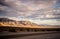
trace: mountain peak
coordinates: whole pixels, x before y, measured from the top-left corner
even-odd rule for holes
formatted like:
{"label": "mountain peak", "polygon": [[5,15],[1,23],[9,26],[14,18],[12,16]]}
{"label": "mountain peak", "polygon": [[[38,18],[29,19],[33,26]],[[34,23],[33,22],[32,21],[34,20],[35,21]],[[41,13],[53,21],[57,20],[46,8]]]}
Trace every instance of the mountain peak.
{"label": "mountain peak", "polygon": [[[0,22],[5,22],[5,23],[8,22],[9,23],[10,22],[12,25],[17,24],[17,25],[20,25],[20,24],[25,26],[30,25],[30,26],[34,26],[38,24],[33,23],[30,21],[29,20],[24,20],[24,21],[16,21],[16,20],[13,20],[8,18],[0,18]],[[15,23],[13,24],[13,23]]]}

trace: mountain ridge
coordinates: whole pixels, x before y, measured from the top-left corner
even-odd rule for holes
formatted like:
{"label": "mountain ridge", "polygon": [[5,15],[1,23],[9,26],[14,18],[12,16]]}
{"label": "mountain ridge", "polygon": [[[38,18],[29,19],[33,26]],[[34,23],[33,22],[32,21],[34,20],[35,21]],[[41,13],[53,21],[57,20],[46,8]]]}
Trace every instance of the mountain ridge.
{"label": "mountain ridge", "polygon": [[60,28],[60,26],[52,26],[48,25],[50,26],[45,25],[43,26],[44,25],[39,25],[35,23],[28,21],[29,20],[23,21],[17,21],[12,19],[6,18],[0,18],[0,26],[4,26],[17,27],[22,27],[35,28]]}
{"label": "mountain ridge", "polygon": [[17,24],[28,25],[33,26],[34,25],[38,25],[29,21],[17,21],[12,19],[6,18],[0,18],[0,22],[15,22]]}

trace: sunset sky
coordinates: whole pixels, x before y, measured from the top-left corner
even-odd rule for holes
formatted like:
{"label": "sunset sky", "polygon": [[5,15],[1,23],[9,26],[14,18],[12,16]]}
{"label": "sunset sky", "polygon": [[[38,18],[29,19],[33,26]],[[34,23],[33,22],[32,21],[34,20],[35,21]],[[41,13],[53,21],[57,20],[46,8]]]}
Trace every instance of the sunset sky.
{"label": "sunset sky", "polygon": [[60,0],[0,0],[0,18],[3,17],[7,17],[12,19],[21,20],[32,20],[30,21],[34,22],[38,24],[42,24],[53,25],[60,25]]}

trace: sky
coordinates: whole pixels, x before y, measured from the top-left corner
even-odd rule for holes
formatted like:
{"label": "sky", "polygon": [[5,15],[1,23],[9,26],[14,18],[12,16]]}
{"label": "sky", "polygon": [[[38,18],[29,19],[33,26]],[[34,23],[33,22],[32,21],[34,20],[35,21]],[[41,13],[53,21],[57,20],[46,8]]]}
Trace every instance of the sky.
{"label": "sky", "polygon": [[29,20],[38,24],[42,24],[53,25],[60,25],[60,0],[0,0],[0,18],[3,17],[7,17],[12,19],[21,20]]}

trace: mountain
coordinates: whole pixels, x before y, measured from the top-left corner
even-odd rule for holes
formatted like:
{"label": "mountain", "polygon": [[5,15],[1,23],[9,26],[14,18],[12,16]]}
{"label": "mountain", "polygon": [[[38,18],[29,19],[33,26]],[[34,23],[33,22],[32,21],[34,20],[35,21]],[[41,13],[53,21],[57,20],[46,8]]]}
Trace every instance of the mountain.
{"label": "mountain", "polygon": [[6,18],[0,18],[0,26],[4,26],[13,27],[21,27],[34,28],[60,28],[60,26],[54,26],[50,25],[52,26],[48,25],[39,25],[28,20],[24,21],[17,21],[12,19]]}
{"label": "mountain", "polygon": [[29,21],[18,21],[7,18],[0,18],[0,26],[17,26],[15,27],[20,26],[38,26],[38,25]]}
{"label": "mountain", "polygon": [[33,23],[31,22],[27,20],[28,21],[20,21],[18,22],[24,25],[28,25],[35,26],[33,25],[37,26],[39,24]]}
{"label": "mountain", "polygon": [[5,18],[0,18],[0,22],[7,22],[12,21],[10,22],[16,21],[11,19]]}

